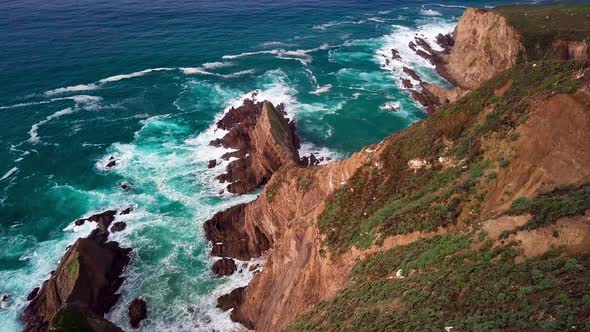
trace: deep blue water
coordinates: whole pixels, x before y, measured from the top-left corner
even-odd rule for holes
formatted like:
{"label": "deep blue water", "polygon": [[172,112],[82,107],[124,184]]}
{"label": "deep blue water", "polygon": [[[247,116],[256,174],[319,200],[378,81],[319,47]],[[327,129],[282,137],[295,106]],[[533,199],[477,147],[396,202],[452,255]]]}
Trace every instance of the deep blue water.
{"label": "deep blue water", "polygon": [[[0,311],[0,331],[19,331],[18,315],[25,304],[26,293],[46,279],[69,244],[90,230],[71,227],[72,220],[104,209],[137,206],[133,213],[125,217],[129,227],[114,238],[135,250],[122,291],[123,297],[107,317],[127,329],[126,306],[133,297],[142,296],[149,302],[150,316],[141,330],[154,331],[235,330],[227,314],[215,309],[215,298],[233,287],[245,285],[251,276],[245,272],[231,278],[213,279],[209,272],[208,244],[203,240],[202,223],[215,212],[236,203],[253,199],[255,195],[236,197],[218,194],[222,186],[212,180],[222,169],[208,170],[205,162],[224,153],[207,145],[216,135],[211,126],[225,109],[258,90],[260,99],[286,103],[289,114],[296,119],[305,149],[340,159],[425,117],[424,111],[400,87],[401,65],[410,66],[428,80],[445,85],[428,63],[411,52],[406,45],[418,33],[431,40],[440,32],[450,32],[466,6],[493,6],[506,1],[360,1],[344,0],[310,1],[263,0],[195,1],[62,1],[57,3],[26,1],[0,2],[0,271],[0,293],[11,294],[13,305]],[[384,63],[392,47],[400,50],[404,62]],[[123,162],[113,170],[105,170],[106,160],[114,154]],[[128,193],[118,189],[121,182],[133,183],[134,189]],[[399,112],[388,111],[393,104]]]}

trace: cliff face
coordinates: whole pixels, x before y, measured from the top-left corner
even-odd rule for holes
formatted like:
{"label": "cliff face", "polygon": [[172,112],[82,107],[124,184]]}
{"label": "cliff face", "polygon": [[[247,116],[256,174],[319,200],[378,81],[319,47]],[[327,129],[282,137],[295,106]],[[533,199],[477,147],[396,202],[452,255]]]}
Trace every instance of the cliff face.
{"label": "cliff face", "polygon": [[445,63],[442,70],[461,88],[472,90],[476,88],[483,82],[498,73],[511,67],[516,63],[518,54],[523,50],[519,33],[510,25],[504,17],[494,12],[470,8],[465,11],[458,24],[455,31],[455,43],[450,54],[444,59]]}
{"label": "cliff face", "polygon": [[266,183],[272,174],[283,165],[299,163],[299,157],[298,153],[299,143],[295,131],[294,123],[289,123],[282,112],[283,107],[281,104],[278,111],[270,102],[263,102],[257,103],[251,100],[246,100],[240,108],[232,108],[216,125],[221,129],[229,131],[222,139],[211,142],[212,145],[221,146],[236,150],[225,155],[223,159],[236,158],[227,165],[227,172],[219,177],[220,182],[230,182],[226,189],[232,193],[242,194],[250,191]]}
{"label": "cliff face", "polygon": [[482,83],[519,62],[528,62],[544,60],[590,60],[590,51],[588,37],[590,32],[586,26],[590,25],[587,6],[547,5],[549,6],[506,6],[488,10],[469,8],[464,13],[453,32],[454,44],[441,52],[434,51],[427,45],[422,46],[428,50],[427,56],[436,66],[439,73],[457,87],[450,89],[445,89],[429,83],[422,83],[423,95],[429,98],[435,106],[455,101],[469,92],[479,87]]}
{"label": "cliff face", "polygon": [[[360,285],[352,278],[359,265],[380,252],[384,255],[401,246],[416,243],[438,243],[440,237],[454,234],[451,239],[467,250],[470,237],[475,235],[472,226],[484,221],[491,244],[501,246],[500,232],[515,232],[509,239],[520,239],[521,244],[514,247],[524,252],[517,261],[540,255],[550,249],[532,250],[538,246],[524,238],[540,239],[556,227],[563,236],[546,243],[585,250],[590,231],[583,220],[568,223],[558,218],[556,226],[543,226],[531,233],[531,217],[502,218],[523,197],[533,200],[564,185],[589,183],[590,145],[590,73],[586,65],[555,64],[541,62],[536,65],[519,65],[487,82],[475,92],[433,114],[430,118],[354,155],[347,160],[313,168],[285,167],[275,173],[258,199],[215,216],[205,227],[213,243],[213,254],[244,259],[265,255],[265,267],[227,308],[234,308],[231,318],[259,331],[334,329],[327,322],[356,319],[355,310],[369,310],[357,296],[369,292],[354,293]],[[408,271],[393,271],[375,278],[381,282],[401,282]],[[334,297],[361,305],[355,309],[328,302]],[[403,310],[395,310],[400,296],[378,305],[392,308],[393,313],[403,315]],[[370,266],[395,269],[383,261]],[[590,202],[590,198],[582,198],[582,211]],[[543,84],[548,80],[557,80],[558,84]],[[290,325],[303,313],[302,320]]]}
{"label": "cliff face", "polygon": [[62,258],[58,267],[44,283],[39,290],[35,290],[32,294],[33,299],[25,309],[22,318],[26,325],[25,331],[40,331],[55,330],[62,331],[58,328],[72,328],[77,327],[83,330],[99,332],[116,332],[121,330],[101,317],[115,304],[119,296],[116,292],[123,281],[121,274],[130,260],[129,255],[130,249],[120,248],[117,242],[107,242],[108,234],[107,230],[114,218],[115,211],[108,211],[91,217],[88,220],[97,222],[98,226],[87,238],[80,238],[68,249]]}
{"label": "cliff face", "polygon": [[588,62],[554,62],[546,59],[583,59],[588,49],[585,41],[548,37],[554,47],[539,58],[531,58],[531,34],[506,12],[468,9],[460,21],[453,38],[442,36],[447,53],[436,54],[418,38],[412,46],[438,65],[439,71],[459,86],[450,92],[421,81],[421,96],[427,104],[437,100],[443,105],[428,118],[342,161],[308,169],[292,164],[280,168],[272,177],[257,200],[215,215],[204,227],[213,244],[212,254],[247,259],[264,255],[266,263],[249,285],[219,299],[219,308],[232,309],[231,318],[256,331],[304,330],[423,330],[425,326],[469,330],[494,329],[517,330],[569,327],[571,321],[588,322],[590,306],[579,296],[587,284],[590,268],[590,135],[590,70]]}

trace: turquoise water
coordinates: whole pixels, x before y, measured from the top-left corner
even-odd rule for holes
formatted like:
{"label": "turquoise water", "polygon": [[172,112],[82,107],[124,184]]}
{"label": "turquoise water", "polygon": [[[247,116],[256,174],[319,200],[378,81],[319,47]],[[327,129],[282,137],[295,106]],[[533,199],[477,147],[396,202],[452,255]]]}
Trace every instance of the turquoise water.
{"label": "turquoise water", "polygon": [[[456,1],[440,4],[424,1],[237,1],[211,2],[202,1],[79,1],[48,4],[39,0],[0,4],[0,43],[3,47],[0,70],[0,293],[10,293],[13,305],[0,311],[0,331],[20,331],[18,317],[28,292],[46,279],[69,244],[90,231],[90,225],[72,228],[72,220],[106,209],[136,206],[131,214],[117,218],[128,222],[128,228],[113,238],[134,249],[120,301],[107,317],[127,329],[126,308],[133,297],[143,296],[149,304],[149,318],[142,323],[144,331],[232,330],[237,328],[226,314],[214,308],[216,297],[247,282],[252,276],[245,272],[229,278],[215,279],[210,274],[209,245],[203,239],[202,223],[218,210],[256,198],[254,194],[237,197],[218,193],[224,187],[212,180],[223,168],[207,169],[207,161],[225,152],[208,146],[208,141],[223,134],[211,127],[227,108],[258,90],[260,99],[286,103],[290,116],[296,119],[305,150],[340,159],[425,117],[425,113],[400,86],[401,65],[411,66],[425,79],[445,85],[426,61],[413,54],[406,45],[418,33],[431,40],[438,32],[450,32],[466,5],[495,5],[500,2]],[[391,48],[398,48],[405,63],[384,63]],[[110,155],[122,161],[112,171],[104,168]],[[133,184],[133,190],[126,192],[118,187],[123,181]],[[388,111],[393,104],[399,112]]]}

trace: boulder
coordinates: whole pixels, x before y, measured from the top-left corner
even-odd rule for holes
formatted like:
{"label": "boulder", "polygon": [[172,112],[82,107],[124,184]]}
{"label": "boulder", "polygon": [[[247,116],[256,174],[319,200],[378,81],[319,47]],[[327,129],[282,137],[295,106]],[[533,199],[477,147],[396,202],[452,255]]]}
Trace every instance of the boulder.
{"label": "boulder", "polygon": [[238,307],[243,301],[243,296],[245,287],[241,287],[233,290],[228,294],[226,294],[218,298],[218,302],[217,307],[225,311],[234,308]]}
{"label": "boulder", "polygon": [[131,326],[134,328],[138,328],[140,323],[143,319],[147,318],[147,305],[144,300],[139,298],[135,298],[130,304],[128,310],[128,314],[130,321]]}
{"label": "boulder", "polygon": [[220,277],[224,276],[228,276],[234,273],[237,269],[237,267],[233,259],[227,258],[223,258],[218,260],[213,264],[212,269],[213,273]]}
{"label": "boulder", "polygon": [[115,222],[111,228],[110,227],[110,231],[114,233],[114,232],[118,232],[123,231],[126,227],[126,223],[124,222]]}

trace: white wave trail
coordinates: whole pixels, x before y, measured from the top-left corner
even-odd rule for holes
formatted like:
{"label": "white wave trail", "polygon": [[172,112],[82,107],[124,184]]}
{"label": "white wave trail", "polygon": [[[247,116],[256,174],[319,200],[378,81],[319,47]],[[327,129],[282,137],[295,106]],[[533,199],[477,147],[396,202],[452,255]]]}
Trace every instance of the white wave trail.
{"label": "white wave trail", "polygon": [[355,25],[362,24],[366,22],[365,20],[360,20],[354,21],[346,20],[348,21],[332,22],[327,23],[323,24],[315,25],[311,28],[318,30],[327,30],[327,29],[335,26],[342,25],[350,24]]}
{"label": "white wave trail", "polygon": [[43,94],[50,96],[71,92],[77,92],[84,91],[95,90],[99,88],[99,85],[92,83],[94,84],[81,84],[73,86],[66,87],[62,87],[55,89],[47,91]]}
{"label": "white wave trail", "polygon": [[332,85],[330,84],[326,84],[326,85],[318,87],[317,89],[309,93],[312,94],[318,95],[329,91],[332,87]]}
{"label": "white wave trail", "polygon": [[38,131],[39,127],[54,119],[61,117],[61,116],[74,113],[76,111],[74,108],[68,107],[68,108],[58,111],[48,116],[43,120],[36,123],[32,125],[31,129],[29,131],[29,135],[30,137],[28,141],[33,144],[38,144],[40,141],[38,134]]}
{"label": "white wave trail", "polygon": [[228,67],[236,65],[235,64],[231,62],[212,62],[208,63],[203,63],[202,67],[206,69],[212,69]]}
{"label": "white wave trail", "polygon": [[235,59],[249,56],[261,54],[276,54],[280,51],[278,50],[269,50],[267,51],[260,51],[248,52],[244,52],[239,54],[233,55],[226,55],[222,56],[222,59]]}
{"label": "white wave trail", "polygon": [[221,74],[210,72],[200,67],[182,67],[178,69],[184,73],[184,74],[189,75],[202,75],[215,76],[225,78],[232,78],[256,73],[254,69],[244,70],[229,74]]}
{"label": "white wave trail", "polygon": [[98,110],[100,106],[101,97],[85,95],[79,95],[63,98],[54,98],[61,100],[70,99],[75,102],[75,106],[66,108],[56,112],[48,116],[44,119],[32,125],[29,131],[29,137],[28,141],[33,144],[37,144],[41,142],[39,137],[38,132],[39,127],[53,120],[61,117],[65,115],[72,114],[78,111],[82,108],[89,110]]}
{"label": "white wave trail", "polygon": [[447,8],[460,8],[467,9],[468,7],[460,5],[452,5],[440,4],[436,3],[431,5]]}
{"label": "white wave trail", "polygon": [[151,68],[153,69],[148,69],[128,74],[122,74],[109,77],[99,80],[99,83],[105,84],[106,83],[114,82],[126,79],[138,77],[142,76],[149,73],[163,71],[168,71],[176,69],[174,68]]}
{"label": "white wave trail", "polygon": [[45,104],[63,100],[72,100],[76,102],[80,102],[85,103],[83,102],[91,103],[100,101],[101,99],[100,97],[87,95],[75,95],[73,96],[53,98],[48,100],[39,101],[35,102],[21,103],[10,105],[0,106],[0,110],[3,109],[9,109],[21,107],[31,106]]}
{"label": "white wave trail", "polygon": [[13,174],[18,171],[18,169],[17,167],[13,167],[3,175],[0,179],[0,181],[4,180],[11,176]]}
{"label": "white wave trail", "polygon": [[333,48],[338,46],[331,46],[328,44],[322,44],[316,48],[306,49],[289,50],[283,49],[263,50],[259,51],[247,52],[242,53],[233,55],[225,55],[221,58],[227,60],[232,59],[236,59],[256,55],[266,54],[275,55],[278,59],[294,60],[302,62],[304,65],[312,61],[311,53],[316,52],[321,50],[325,50]]}
{"label": "white wave trail", "polygon": [[76,92],[94,90],[99,89],[103,85],[109,83],[131,78],[139,77],[153,72],[174,70],[176,68],[153,68],[127,74],[116,75],[101,79],[96,83],[86,84],[82,84],[66,87],[62,87],[55,89],[46,91],[44,94],[47,96],[52,96],[65,93],[72,92]]}

